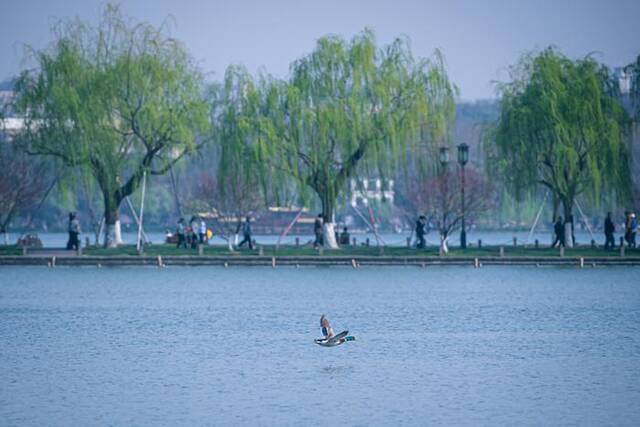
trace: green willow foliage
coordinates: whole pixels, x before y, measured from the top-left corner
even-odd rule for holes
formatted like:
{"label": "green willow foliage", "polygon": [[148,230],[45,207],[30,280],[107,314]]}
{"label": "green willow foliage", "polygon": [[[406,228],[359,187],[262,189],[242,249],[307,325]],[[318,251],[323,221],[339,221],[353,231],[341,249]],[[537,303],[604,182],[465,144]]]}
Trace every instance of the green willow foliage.
{"label": "green willow foliage", "polygon": [[117,7],[107,5],[100,24],[95,28],[78,21],[63,21],[54,29],[55,41],[49,49],[33,52],[37,68],[22,73],[17,83],[17,107],[26,120],[26,131],[22,139],[28,152],[54,156],[61,159],[69,166],[81,168],[94,177],[103,194],[106,225],[105,244],[111,244],[113,227],[118,219],[118,207],[122,201],[139,187],[143,173],[162,174],[179,159],[196,148],[196,136],[208,128],[208,107],[202,96],[202,78],[186,51],[178,42],[166,35],[166,30],[142,23],[131,23],[122,17]]}
{"label": "green willow foliage", "polygon": [[247,100],[244,115],[255,119],[239,123],[256,136],[249,141],[254,153],[253,158],[262,175],[268,176],[269,183],[290,190],[292,181],[304,198],[310,188],[321,201],[325,221],[332,221],[337,198],[345,188],[347,181],[361,169],[384,175],[406,157],[408,151],[424,138],[435,139],[445,133],[454,113],[454,89],[448,79],[440,54],[436,52],[431,60],[414,59],[407,42],[399,39],[381,49],[377,48],[373,33],[367,30],[348,42],[338,37],[322,37],[313,52],[291,64],[291,77],[285,81],[262,77],[256,85],[247,82],[243,93]]}
{"label": "green willow foliage", "polygon": [[488,163],[490,172],[498,172],[516,195],[540,185],[546,186],[563,205],[565,217],[571,215],[575,198],[584,192],[594,200],[599,200],[603,187],[623,198],[629,194],[630,183],[628,139],[629,131],[629,119],[619,100],[616,86],[607,69],[589,57],[575,61],[570,60],[551,47],[536,55],[525,55],[517,66],[512,69],[512,81],[501,86],[501,116],[489,139],[488,150],[492,157]]}

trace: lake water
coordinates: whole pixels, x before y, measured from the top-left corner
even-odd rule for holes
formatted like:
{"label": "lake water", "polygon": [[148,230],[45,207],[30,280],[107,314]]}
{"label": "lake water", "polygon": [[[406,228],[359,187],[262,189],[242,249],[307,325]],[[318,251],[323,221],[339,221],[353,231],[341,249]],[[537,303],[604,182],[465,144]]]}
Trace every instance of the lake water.
{"label": "lake water", "polygon": [[[467,268],[461,267],[407,268],[227,268],[0,268],[0,425],[569,425],[640,425],[640,268],[575,269],[571,268]],[[359,339],[334,348],[323,348],[312,343],[320,334],[318,320],[326,312],[337,332],[346,328]]]}

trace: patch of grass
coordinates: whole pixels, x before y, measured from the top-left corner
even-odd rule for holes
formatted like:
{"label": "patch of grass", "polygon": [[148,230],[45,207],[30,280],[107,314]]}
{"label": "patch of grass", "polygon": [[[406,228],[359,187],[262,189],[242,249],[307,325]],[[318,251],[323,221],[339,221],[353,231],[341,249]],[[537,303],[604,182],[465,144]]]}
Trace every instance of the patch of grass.
{"label": "patch of grass", "polygon": [[[426,257],[439,257],[437,246],[419,250],[415,248],[399,247],[384,247],[382,250],[376,246],[360,246],[354,247],[350,246],[334,250],[324,249],[322,256],[386,256],[409,257],[421,256]],[[275,256],[279,257],[296,256],[321,256],[320,251],[310,246],[296,247],[292,245],[283,245],[276,249],[275,245],[262,245],[263,256]],[[560,252],[558,248],[541,248],[504,246],[504,256],[531,257],[541,256],[550,257],[560,257]],[[145,256],[198,256],[198,249],[191,249],[177,248],[173,245],[162,244],[160,245],[150,245],[144,248]],[[487,246],[482,248],[472,247],[465,250],[458,248],[452,248],[446,257],[476,257],[499,256],[500,251],[499,246]],[[603,249],[586,246],[565,250],[565,256],[570,257],[619,257],[619,249],[607,251]],[[204,246],[204,256],[259,256],[258,249],[251,250],[243,248],[230,252],[226,246],[220,245],[216,246]],[[117,248],[90,248],[84,249],[84,254],[99,256],[138,256],[135,246],[124,246]],[[626,256],[640,256],[640,249],[626,249]],[[19,249],[17,254],[22,253]]]}
{"label": "patch of grass", "polygon": [[22,248],[17,246],[18,245],[0,245],[0,256],[9,256],[22,255]]}

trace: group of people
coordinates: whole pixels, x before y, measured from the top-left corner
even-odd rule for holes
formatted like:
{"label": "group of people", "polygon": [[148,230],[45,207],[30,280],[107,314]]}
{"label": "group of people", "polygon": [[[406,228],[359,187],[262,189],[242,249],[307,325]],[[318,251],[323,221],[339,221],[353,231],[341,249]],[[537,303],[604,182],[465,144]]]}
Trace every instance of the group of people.
{"label": "group of people", "polygon": [[[636,248],[636,238],[638,227],[638,222],[635,213],[626,211],[625,214],[625,221],[624,225],[625,229],[624,236],[624,240],[629,248]],[[615,225],[611,217],[611,212],[608,212],[604,225],[605,239],[605,249],[611,249],[615,248],[615,240],[614,235],[615,229]]]}
{"label": "group of people", "polygon": [[[197,248],[198,244],[206,244],[213,235],[212,229],[208,228],[206,223],[202,217],[192,216],[190,221],[187,223],[184,218],[180,218],[177,224],[176,231],[176,248],[186,248],[190,247],[193,249]],[[251,224],[251,219],[248,215],[244,221],[238,225],[238,232],[242,231],[243,239],[237,246],[241,247],[248,243],[249,248],[253,250],[254,246],[252,237]],[[170,233],[167,233],[167,238],[171,237]]]}
{"label": "group of people", "polygon": [[[625,212],[625,221],[624,225],[625,229],[624,236],[624,240],[629,248],[636,248],[636,239],[638,224],[635,213],[631,212]],[[575,244],[573,221],[571,217],[566,223],[560,215],[554,225],[554,240],[551,247],[558,245],[564,247],[566,242],[566,224],[570,224],[571,230],[571,238]],[[616,227],[612,217],[612,213],[608,212],[604,222],[604,228],[605,240],[604,249],[612,249],[616,247],[614,234]]]}
{"label": "group of people", "polygon": [[176,229],[177,241],[176,247],[179,248],[183,247],[186,248],[190,246],[193,249],[197,248],[197,244],[205,244],[211,236],[211,232],[208,228],[203,218],[194,216],[192,216],[188,224],[182,216],[178,221]]}
{"label": "group of people", "polygon": [[[324,246],[324,223],[323,216],[320,212],[317,216],[314,222],[314,233],[315,239],[313,245],[314,248],[316,248]],[[345,225],[340,233],[336,230],[335,235],[336,242],[341,246],[347,246],[351,244],[351,239],[349,231],[348,233],[348,229]]]}

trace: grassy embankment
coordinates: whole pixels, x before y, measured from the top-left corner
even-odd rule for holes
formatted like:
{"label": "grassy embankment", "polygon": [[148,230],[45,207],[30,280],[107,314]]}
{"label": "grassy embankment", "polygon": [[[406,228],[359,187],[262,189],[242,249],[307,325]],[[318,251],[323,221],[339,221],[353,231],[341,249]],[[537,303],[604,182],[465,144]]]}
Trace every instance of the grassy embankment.
{"label": "grassy embankment", "polygon": [[[376,246],[367,246],[348,247],[332,250],[325,249],[321,255],[320,251],[308,246],[297,247],[290,245],[284,245],[277,249],[274,245],[263,245],[262,250],[263,256],[273,257],[300,256],[386,256],[409,257],[439,257],[438,248],[433,246],[423,250],[404,247],[388,247],[380,248]],[[504,256],[529,257],[560,257],[560,249],[526,247],[522,246],[504,246]],[[179,249],[172,245],[163,244],[147,246],[144,251],[145,256],[198,256],[198,249]],[[565,257],[620,257],[619,248],[607,251],[600,247],[582,246],[565,250]],[[471,247],[464,250],[457,248],[452,248],[446,257],[487,257],[500,255],[500,246],[487,246],[482,248]],[[104,256],[138,256],[135,246],[123,246],[118,248],[91,247],[83,249],[83,255]],[[240,249],[233,252],[229,251],[226,246],[204,246],[203,256],[259,256],[259,250]],[[7,246],[0,245],[0,256],[11,256],[22,255],[22,249],[14,245]],[[640,249],[633,249],[625,248],[625,256],[640,257]]]}
{"label": "grassy embankment", "polygon": [[[275,245],[264,245],[262,249],[263,256],[274,256],[278,257],[289,256],[386,256],[409,257],[421,256],[426,257],[439,257],[438,247],[431,247],[424,250],[402,247],[386,247],[382,250],[375,246],[367,247],[363,246],[342,248],[335,250],[329,250],[325,249],[321,255],[319,251],[310,247],[282,246],[276,250]],[[542,248],[536,249],[532,247],[526,248],[522,246],[512,247],[504,247],[504,256],[533,257],[560,257],[560,249]],[[178,249],[171,245],[150,245],[145,248],[144,254],[148,256],[196,256],[199,252],[195,249]],[[469,248],[465,250],[453,248],[445,257],[475,257],[500,256],[500,246],[488,246],[481,248]],[[565,250],[565,256],[588,257],[620,257],[619,249],[607,251],[601,248],[593,248],[586,246]],[[204,248],[203,255],[208,256],[259,256],[259,250],[242,249],[231,252],[224,246],[208,246]],[[84,250],[84,254],[104,256],[138,255],[135,246],[127,246],[113,249],[103,248],[90,248]],[[640,256],[640,249],[633,250],[626,248],[625,256]]]}

